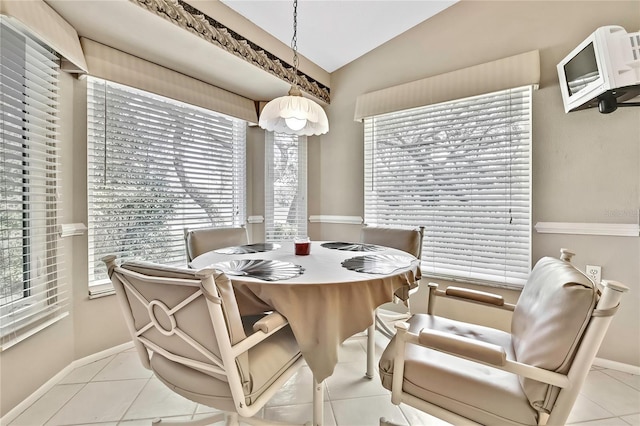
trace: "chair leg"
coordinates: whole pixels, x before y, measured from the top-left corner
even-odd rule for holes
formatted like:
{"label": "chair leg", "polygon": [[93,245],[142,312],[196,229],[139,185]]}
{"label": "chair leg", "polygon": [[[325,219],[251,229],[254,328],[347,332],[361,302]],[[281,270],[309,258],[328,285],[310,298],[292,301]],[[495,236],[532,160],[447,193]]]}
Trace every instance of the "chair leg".
{"label": "chair leg", "polygon": [[365,376],[369,379],[372,379],[374,375],[375,355],[375,332],[376,326],[374,317],[374,323],[368,327],[367,332],[367,368]]}
{"label": "chair leg", "polygon": [[324,411],[324,381],[318,383],[314,376],[313,381],[314,390],[313,388],[313,426],[322,426],[324,422],[323,409]]}
{"label": "chair leg", "polygon": [[382,334],[386,337],[390,339],[395,335],[395,331],[390,328],[386,322],[382,319],[380,315],[376,314],[376,329]]}

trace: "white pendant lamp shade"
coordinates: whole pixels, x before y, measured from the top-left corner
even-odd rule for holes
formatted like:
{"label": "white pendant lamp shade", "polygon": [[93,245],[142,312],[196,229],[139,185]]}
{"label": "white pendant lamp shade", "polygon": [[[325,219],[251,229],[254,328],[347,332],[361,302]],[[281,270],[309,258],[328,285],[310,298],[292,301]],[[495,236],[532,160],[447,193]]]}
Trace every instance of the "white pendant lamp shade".
{"label": "white pendant lamp shade", "polygon": [[329,128],[328,121],[326,114],[322,107],[313,101],[301,96],[298,88],[292,87],[289,95],[276,98],[265,105],[260,115],[259,126],[266,130],[281,133],[310,136],[323,134],[328,132]]}
{"label": "white pendant lamp shade", "polygon": [[302,97],[298,84],[297,28],[297,0],[293,0],[293,34],[291,46],[293,50],[293,71],[294,79],[293,84],[287,96],[278,97],[267,103],[261,112],[258,125],[263,129],[274,132],[304,136],[321,135],[329,131],[328,119],[325,112],[321,106],[312,100]]}

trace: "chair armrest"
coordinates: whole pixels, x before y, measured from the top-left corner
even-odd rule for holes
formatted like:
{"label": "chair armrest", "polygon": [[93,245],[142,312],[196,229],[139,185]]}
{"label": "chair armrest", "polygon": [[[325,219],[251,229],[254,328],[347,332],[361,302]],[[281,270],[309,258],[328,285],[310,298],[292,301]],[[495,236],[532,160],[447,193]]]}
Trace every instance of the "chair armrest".
{"label": "chair armrest", "polygon": [[256,332],[260,331],[264,333],[268,333],[272,331],[277,328],[278,329],[287,324],[288,324],[287,319],[277,312],[273,312],[259,319],[253,326],[253,331]]}
{"label": "chair armrest", "polygon": [[277,312],[273,312],[257,321],[253,326],[254,333],[248,336],[243,340],[232,346],[232,350],[235,357],[242,353],[247,351],[257,344],[263,341],[281,329],[289,324],[285,317]]}
{"label": "chair armrest", "polygon": [[422,329],[418,336],[418,341],[421,345],[444,352],[497,366],[503,366],[506,362],[506,353],[503,347],[492,344],[434,330]]}
{"label": "chair armrest", "polygon": [[504,298],[501,296],[496,294],[480,291],[458,287],[449,287],[445,289],[445,294],[452,297],[461,298],[492,305],[499,306],[504,306]]}
{"label": "chair armrest", "polygon": [[395,324],[397,331],[397,343],[403,347],[408,343],[416,344],[469,360],[487,365],[524,377],[529,378],[563,388],[568,387],[571,383],[566,375],[507,359],[503,348],[499,346],[474,340],[469,338],[432,330],[422,330],[417,334],[408,331],[409,323],[399,322]]}
{"label": "chair armrest", "polygon": [[480,304],[486,306],[499,308],[505,310],[512,311],[516,308],[514,304],[506,303],[501,295],[487,292],[452,286],[448,287],[444,290],[439,290],[437,284],[433,283],[429,283],[430,291],[430,296],[446,297],[462,301]]}

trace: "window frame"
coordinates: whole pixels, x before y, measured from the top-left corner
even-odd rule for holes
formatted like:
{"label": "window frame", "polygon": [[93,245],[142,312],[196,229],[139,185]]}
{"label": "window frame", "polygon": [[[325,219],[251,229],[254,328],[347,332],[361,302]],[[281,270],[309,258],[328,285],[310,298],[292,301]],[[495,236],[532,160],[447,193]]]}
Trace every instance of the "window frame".
{"label": "window frame", "polygon": [[[90,298],[114,294],[100,258],[107,254],[116,254],[122,260],[134,258],[166,264],[186,266],[186,255],[183,236],[185,228],[243,226],[246,221],[246,141],[247,121],[229,116],[136,88],[95,77],[87,77],[88,188],[89,282]],[[144,255],[144,248],[132,250],[126,253],[116,249],[98,247],[99,230],[97,210],[111,195],[125,200],[125,196],[115,188],[119,185],[139,187],[131,199],[148,197],[156,191],[174,195],[175,201],[162,201],[163,196],[159,194],[158,203],[174,215],[167,219],[158,214],[160,228],[148,228],[169,241],[156,248],[168,253],[161,256]],[[149,155],[145,159],[149,173],[160,173],[162,176],[127,171],[126,163],[133,164],[143,150]],[[109,173],[110,167],[115,175],[105,186],[100,179],[110,179],[104,175],[104,169]],[[178,165],[174,160],[178,154],[183,160]],[[128,211],[136,214],[135,203]],[[149,234],[144,225],[139,225],[139,229]],[[164,235],[161,230],[163,226],[170,229]],[[109,216],[119,221],[115,211]],[[105,165],[105,160],[114,162]],[[106,194],[98,195],[101,189]],[[105,111],[99,111],[101,104]]]}
{"label": "window frame", "polygon": [[[1,210],[4,217],[0,224],[3,260],[21,265],[21,271],[12,278],[11,267],[3,267],[3,279],[0,294],[0,351],[7,349],[68,315],[68,294],[64,272],[63,245],[59,235],[60,203],[58,192],[61,175],[57,122],[60,111],[58,105],[59,90],[60,58],[56,52],[16,20],[1,16],[0,23],[2,28],[3,60],[1,73],[5,104],[1,108],[3,134],[1,156],[4,170],[0,174],[2,185]],[[21,290],[10,290],[19,282]],[[14,197],[17,193],[21,194],[19,203]],[[12,242],[19,242],[17,246],[12,246]]]}
{"label": "window frame", "polygon": [[[308,144],[306,136],[301,136],[265,131],[265,238],[266,242],[292,241],[297,237],[304,237],[308,236],[307,201],[307,156]],[[282,232],[276,231],[276,226],[282,226],[283,222],[281,215],[276,213],[276,203],[285,201],[282,197],[290,197],[295,190],[294,200],[297,200],[294,215],[294,223],[290,223],[287,217],[286,222],[293,228],[288,231]],[[289,159],[294,150],[296,171],[283,177],[290,181],[295,178],[295,182],[276,182],[276,174],[278,165],[291,168],[294,164],[282,164],[282,158]],[[276,147],[278,143],[282,146],[289,146],[288,153],[277,158]],[[293,205],[289,205],[289,213]],[[279,188],[280,194],[275,186]]]}
{"label": "window frame", "polygon": [[[425,226],[425,237],[423,243],[422,271],[424,276],[484,285],[517,289],[521,289],[531,268],[531,193],[532,188],[531,169],[532,121],[532,93],[535,86],[524,86],[466,98],[365,118],[365,169],[364,173],[365,185],[365,223],[372,225],[401,226]],[[459,191],[471,201],[471,196],[478,198],[483,189],[472,194],[467,191],[475,191],[473,182],[459,185],[456,190],[451,182],[462,182],[456,165],[464,162],[465,151],[472,152],[471,145],[476,145],[476,156],[480,157],[481,138],[468,137],[471,142],[466,142],[462,139],[453,141],[460,144],[458,152],[450,148],[449,156],[443,149],[439,150],[436,145],[447,143],[448,130],[446,126],[464,121],[454,121],[467,115],[472,128],[490,127],[490,123],[497,122],[497,111],[491,103],[493,98],[499,98],[504,95],[507,114],[513,113],[513,118],[509,118],[504,125],[509,127],[509,134],[503,137],[509,145],[503,151],[517,145],[517,158],[510,152],[508,162],[510,169],[502,171],[498,169],[485,173],[490,177],[503,173],[506,177],[496,179],[495,185],[509,182],[508,203],[514,203],[519,196],[515,210],[509,210],[510,219],[515,225],[501,224],[503,230],[491,231],[496,242],[504,237],[505,252],[502,262],[504,269],[504,277],[497,275],[494,266],[486,266],[487,273],[482,273],[483,263],[494,248],[489,248],[484,252],[462,241],[462,236],[468,237],[469,233],[464,234],[464,230],[471,226],[484,230],[479,220],[475,223],[470,219],[464,219],[467,223],[460,223],[461,228],[459,240],[455,242],[460,248],[450,244],[450,253],[445,253],[446,240],[452,238],[443,234],[454,231],[443,229],[448,220],[437,221],[438,209],[452,208],[451,215],[456,215],[455,207],[446,207],[447,199],[463,199],[451,191]],[[412,147],[406,142],[406,151],[413,150],[398,170],[403,170],[385,180],[383,167],[374,165],[374,159],[383,155],[379,146],[375,145],[375,140],[390,139],[394,130],[400,132],[410,125],[405,123],[413,123],[417,129],[414,134],[406,133],[413,138]],[[423,177],[421,182],[415,178],[413,183],[410,177],[404,177],[403,186],[403,196],[393,200],[393,189],[387,189],[389,202],[376,200],[376,185],[386,182],[390,185],[402,178],[401,174],[415,172],[415,166],[410,164],[414,156],[427,156],[426,152],[433,156],[429,165],[437,172],[444,171],[450,174],[448,183],[431,170],[432,177]],[[522,110],[514,107],[511,112],[511,99],[523,96]],[[461,263],[453,267],[445,268],[442,259],[447,257]],[[516,243],[508,242],[506,235],[517,228],[518,233]],[[397,204],[398,214],[392,218],[388,218],[392,201]],[[514,169],[515,161],[526,161],[526,170]],[[421,189],[413,192],[415,201],[411,201],[411,193],[407,190],[417,186]],[[444,166],[436,165],[436,155],[442,156]],[[511,257],[515,251],[518,265],[511,265]],[[514,181],[519,185],[526,181],[526,188],[511,186]],[[477,216],[481,215],[485,206],[479,204]],[[457,209],[473,208],[475,201],[467,206],[462,206]],[[396,153],[395,161],[401,164],[400,155]],[[486,175],[478,175],[477,180],[484,179]],[[443,120],[441,124],[435,124],[439,118]],[[412,203],[419,204],[420,212]],[[473,218],[477,213],[470,213],[469,217]],[[477,112],[470,111],[472,107],[477,108]],[[487,140],[490,140],[491,133],[487,133]],[[453,159],[454,153],[461,158]],[[487,187],[484,191],[488,193],[491,188]],[[395,149],[386,147],[391,153]],[[403,146],[401,142],[397,142],[397,146]],[[459,254],[464,251],[471,254]],[[517,168],[524,167],[518,163]],[[482,113],[488,117],[482,118]],[[483,170],[480,165],[477,170]],[[476,241],[482,241],[482,236]],[[512,127],[514,134],[510,134]],[[527,204],[523,208],[520,204]],[[470,262],[464,258],[471,258]],[[474,259],[478,260],[474,266]]]}

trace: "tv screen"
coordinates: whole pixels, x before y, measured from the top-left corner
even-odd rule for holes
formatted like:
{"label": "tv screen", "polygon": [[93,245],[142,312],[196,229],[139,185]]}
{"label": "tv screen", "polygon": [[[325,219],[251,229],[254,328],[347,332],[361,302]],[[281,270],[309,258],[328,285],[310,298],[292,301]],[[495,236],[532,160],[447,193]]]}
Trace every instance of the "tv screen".
{"label": "tv screen", "polygon": [[584,88],[590,83],[597,80],[600,76],[596,59],[593,43],[589,44],[564,65],[564,69],[568,92],[570,96],[574,95]]}

